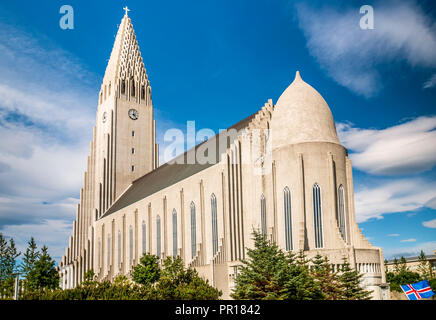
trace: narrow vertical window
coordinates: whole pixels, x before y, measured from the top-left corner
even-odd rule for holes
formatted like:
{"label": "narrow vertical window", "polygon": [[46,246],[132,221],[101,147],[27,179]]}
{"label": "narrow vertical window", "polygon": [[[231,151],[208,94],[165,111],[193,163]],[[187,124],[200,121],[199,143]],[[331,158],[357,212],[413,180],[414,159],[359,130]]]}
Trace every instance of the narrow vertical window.
{"label": "narrow vertical window", "polygon": [[342,185],[339,186],[338,195],[338,199],[339,219],[339,226],[342,237],[346,242],[346,235],[345,208],[344,189]]}
{"label": "narrow vertical window", "polygon": [[129,228],[129,257],[130,265],[133,265],[133,228],[131,225]]}
{"label": "narrow vertical window", "polygon": [[172,215],[173,236],[173,257],[177,257],[178,246],[177,231],[177,213],[175,209],[174,208]]}
{"label": "narrow vertical window", "polygon": [[262,235],[266,235],[267,231],[266,216],[266,201],[264,195],[262,195],[261,198],[261,229]]}
{"label": "narrow vertical window", "polygon": [[323,241],[322,220],[322,213],[321,196],[321,192],[320,188],[318,184],[313,185],[313,198],[314,220],[315,242],[315,247],[318,248],[322,248],[323,246]]}
{"label": "narrow vertical window", "polygon": [[217,205],[216,196],[212,193],[211,200],[211,208],[212,228],[212,235],[213,251],[213,255],[215,255],[218,251],[218,229],[217,210]]}
{"label": "narrow vertical window", "polygon": [[121,93],[124,94],[125,94],[125,86],[126,88],[125,84],[125,80],[122,80],[121,85]]}
{"label": "narrow vertical window", "polygon": [[196,254],[196,211],[194,202],[191,202],[190,208],[191,214],[191,256],[192,260],[195,256]]}
{"label": "narrow vertical window", "polygon": [[98,265],[101,269],[102,267],[102,263],[101,259],[102,251],[102,246],[100,238],[98,241]]}
{"label": "narrow vertical window", "polygon": [[122,232],[118,231],[118,245],[117,243],[118,249],[118,269],[121,269],[121,252],[122,242],[121,233]]}
{"label": "narrow vertical window", "polygon": [[142,223],[142,253],[145,254],[146,252],[146,224],[144,220]]}
{"label": "narrow vertical window", "polygon": [[284,209],[285,239],[285,245],[286,251],[289,251],[293,249],[292,236],[292,224],[291,203],[291,195],[290,191],[288,187],[285,187],[284,192],[283,190],[284,202]]}
{"label": "narrow vertical window", "polygon": [[136,87],[135,89],[135,82],[133,78],[129,81],[131,81],[131,94],[134,98],[136,93],[135,91]]}
{"label": "narrow vertical window", "polygon": [[156,254],[160,259],[161,255],[161,222],[159,214],[156,219]]}
{"label": "narrow vertical window", "polygon": [[109,270],[111,264],[111,262],[110,264],[111,260],[111,238],[109,233],[107,236],[107,266]]}
{"label": "narrow vertical window", "polygon": [[141,90],[141,99],[144,100],[145,98],[145,87],[146,86],[142,85]]}
{"label": "narrow vertical window", "polygon": [[132,164],[131,169],[131,171],[134,172],[135,168]]}
{"label": "narrow vertical window", "polygon": [[132,148],[132,152],[131,150],[132,154],[135,154],[135,148]]}

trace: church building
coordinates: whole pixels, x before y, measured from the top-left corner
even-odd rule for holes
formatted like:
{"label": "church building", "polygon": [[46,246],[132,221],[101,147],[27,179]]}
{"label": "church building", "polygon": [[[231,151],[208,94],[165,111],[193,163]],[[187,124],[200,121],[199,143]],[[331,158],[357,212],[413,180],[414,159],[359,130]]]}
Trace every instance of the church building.
{"label": "church building", "polygon": [[334,271],[341,267],[344,257],[363,274],[363,285],[372,292],[373,299],[387,299],[389,290],[386,284],[382,249],[375,247],[365,239],[355,220],[352,166],[346,148],[339,142],[331,110],[321,95],[301,78],[299,71],[275,104],[270,99],[255,113],[163,165],[159,165],[159,149],[156,143],[156,125],[153,115],[152,91],[131,21],[126,12],[119,27],[99,95],[95,126],[72,234],[59,267],[62,288],[73,288],[82,282],[86,271],[93,269],[98,280],[112,280],[120,274],[130,276],[133,268],[144,253],[154,254],[162,259],[168,256],[181,256],[185,265],[195,268],[201,276],[223,292],[223,298],[229,298],[241,259],[247,259],[247,248],[253,247],[252,230],[258,230],[285,250],[297,253],[302,249],[309,259],[319,253],[328,257]]}

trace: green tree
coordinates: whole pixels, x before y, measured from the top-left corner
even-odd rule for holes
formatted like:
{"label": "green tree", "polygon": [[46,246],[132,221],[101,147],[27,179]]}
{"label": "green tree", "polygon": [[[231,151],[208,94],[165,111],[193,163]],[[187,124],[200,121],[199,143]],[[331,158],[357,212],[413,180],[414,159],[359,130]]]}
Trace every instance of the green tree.
{"label": "green tree", "polygon": [[433,274],[432,270],[431,265],[427,259],[424,252],[421,250],[420,254],[418,258],[419,262],[418,271],[418,273],[420,273],[422,280],[429,280],[433,278]]}
{"label": "green tree", "polygon": [[15,243],[13,239],[9,239],[9,244],[4,236],[0,232],[0,295],[8,297],[12,297],[14,292],[15,279],[17,271],[17,264],[16,259],[20,254],[17,250]]}
{"label": "green tree", "polygon": [[91,270],[86,271],[84,275],[84,279],[83,284],[85,285],[89,285],[95,283],[95,273],[93,269],[89,269]]}
{"label": "green tree", "polygon": [[386,275],[386,279],[389,284],[390,282],[390,287],[391,291],[393,291],[402,292],[401,285],[416,283],[416,282],[420,281],[421,277],[418,273],[407,270],[401,269],[397,269],[399,270],[397,273],[394,269],[394,272],[388,272]]}
{"label": "green tree", "polygon": [[287,268],[281,272],[285,272],[286,281],[285,282],[284,299],[291,300],[322,300],[326,299],[326,295],[322,292],[320,284],[318,283],[310,273],[309,265],[309,261],[301,249],[296,257],[293,253],[288,253],[287,258]]}
{"label": "green tree", "polygon": [[31,237],[31,238],[28,242],[28,246],[25,253],[24,252],[23,260],[19,267],[20,272],[23,277],[26,278],[31,270],[35,267],[35,264],[39,257],[39,253],[37,249],[37,246],[33,237]]}
{"label": "green tree", "polygon": [[324,298],[319,287],[309,273],[307,261],[301,253],[297,259],[292,253],[286,255],[278,247],[275,243],[268,241],[264,235],[257,231],[253,231],[254,249],[247,249],[248,260],[243,260],[239,270],[238,275],[235,280],[235,287],[231,296],[236,299],[255,299],[259,300],[284,299],[320,299]]}
{"label": "green tree", "polygon": [[200,277],[195,269],[191,268],[185,268],[182,259],[179,257],[175,258],[169,257],[163,261],[163,267],[161,271],[159,279],[155,286],[153,297],[160,300],[217,300],[223,293],[209,284],[208,281]]}
{"label": "green tree", "polygon": [[48,252],[48,248],[45,246],[43,246],[39,257],[35,264],[34,268],[30,271],[27,278],[29,287],[33,289],[39,290],[48,289],[56,289],[59,287],[59,283],[60,279],[55,267],[55,261],[51,257]]}
{"label": "green tree", "polygon": [[339,282],[337,273],[333,273],[331,266],[327,257],[324,257],[318,253],[312,260],[311,274],[318,283],[320,287],[322,292],[326,295],[326,299],[331,300],[336,300],[340,299],[341,295],[341,286]]}
{"label": "green tree", "polygon": [[141,258],[139,262],[133,269],[132,278],[136,283],[144,285],[149,285],[155,283],[160,277],[159,258],[155,255],[144,254]]}
{"label": "green tree", "polygon": [[393,262],[394,264],[394,272],[397,273],[400,271],[400,267],[399,262],[397,258],[394,258]]}
{"label": "green tree", "polygon": [[238,274],[235,280],[235,288],[231,296],[236,299],[264,299],[266,300],[282,298],[286,279],[284,277],[285,272],[287,265],[287,260],[285,254],[279,249],[277,245],[269,242],[264,235],[257,231],[253,231],[254,249],[247,249],[247,254],[250,260],[241,260],[243,265],[238,267]]}
{"label": "green tree", "polygon": [[342,289],[341,299],[346,300],[369,300],[371,297],[371,291],[364,290],[361,286],[361,278],[364,276],[356,270],[352,268],[345,257],[343,261],[342,269],[339,275],[339,282],[341,283]]}
{"label": "green tree", "polygon": [[398,264],[398,272],[404,272],[409,271],[409,268],[407,266],[407,261],[403,255],[400,259],[399,263]]}
{"label": "green tree", "polygon": [[7,263],[8,245],[7,240],[5,239],[1,233],[0,234],[0,282],[4,281],[7,277]]}

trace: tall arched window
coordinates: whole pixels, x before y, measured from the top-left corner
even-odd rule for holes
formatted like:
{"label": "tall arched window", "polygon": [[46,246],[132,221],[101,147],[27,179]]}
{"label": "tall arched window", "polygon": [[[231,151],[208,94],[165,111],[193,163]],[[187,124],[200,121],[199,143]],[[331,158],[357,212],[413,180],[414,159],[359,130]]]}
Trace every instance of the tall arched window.
{"label": "tall arched window", "polygon": [[133,265],[133,228],[131,225],[129,228],[129,257],[130,265]]}
{"label": "tall arched window", "polygon": [[110,268],[111,256],[111,237],[109,233],[107,236],[107,264],[108,268]]}
{"label": "tall arched window", "polygon": [[190,208],[191,214],[191,257],[194,258],[196,254],[196,211],[194,202],[191,202]]}
{"label": "tall arched window", "polygon": [[[101,239],[99,239],[98,242],[98,265],[101,269],[102,267],[102,246]],[[103,240],[104,242],[104,239]]]}
{"label": "tall arched window", "polygon": [[146,253],[146,224],[144,220],[142,223],[142,252],[143,254]]}
{"label": "tall arched window", "polygon": [[212,228],[212,237],[213,251],[213,255],[215,255],[218,251],[218,229],[217,210],[217,204],[216,197],[213,193],[211,196],[211,208]]}
{"label": "tall arched window", "polygon": [[288,187],[285,187],[283,192],[284,200],[284,208],[285,240],[285,245],[286,251],[292,250],[293,249],[292,236],[292,225],[291,204],[291,195],[290,191]]}
{"label": "tall arched window", "polygon": [[319,186],[318,184],[314,184],[313,189],[313,199],[314,219],[315,241],[315,247],[318,248],[322,248],[323,246],[323,241],[322,220],[321,191]]}
{"label": "tall arched window", "polygon": [[173,257],[176,257],[177,255],[178,244],[177,233],[177,213],[175,209],[174,208],[172,216],[173,234]]}
{"label": "tall arched window", "polygon": [[345,206],[344,189],[342,185],[339,186],[338,195],[338,199],[339,219],[339,226],[342,237],[346,242],[346,229],[345,224],[346,226],[345,217]]}
{"label": "tall arched window", "polygon": [[135,90],[136,92],[135,88],[136,90],[135,86],[135,82],[133,78],[132,77],[130,81],[131,85],[131,94],[134,98],[136,93]]}
{"label": "tall arched window", "polygon": [[266,216],[266,203],[264,195],[262,195],[261,198],[261,229],[262,235],[266,235],[267,231]]}
{"label": "tall arched window", "polygon": [[125,80],[122,80],[121,85],[121,94],[125,94],[125,89],[126,87]]}
{"label": "tall arched window", "polygon": [[122,242],[121,233],[122,232],[118,231],[118,262],[117,260],[118,264],[118,269],[121,269],[121,252]]}
{"label": "tall arched window", "polygon": [[156,219],[156,254],[160,259],[161,255],[161,222],[159,214]]}

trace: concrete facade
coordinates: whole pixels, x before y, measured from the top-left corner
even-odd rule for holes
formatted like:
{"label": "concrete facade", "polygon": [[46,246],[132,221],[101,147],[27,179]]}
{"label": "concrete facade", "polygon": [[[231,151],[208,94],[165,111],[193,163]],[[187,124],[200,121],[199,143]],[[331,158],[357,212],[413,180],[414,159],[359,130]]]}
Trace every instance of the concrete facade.
{"label": "concrete facade", "polygon": [[[143,253],[148,252],[162,257],[180,255],[187,266],[192,266],[213,285],[223,291],[223,298],[229,298],[241,259],[246,258],[246,249],[253,246],[251,235],[253,228],[260,230],[285,250],[294,251],[304,250],[309,259],[318,253],[328,256],[334,270],[339,269],[344,257],[363,274],[363,285],[372,290],[374,299],[387,299],[389,290],[386,285],[382,250],[373,246],[364,238],[355,220],[352,166],[347,152],[338,139],[332,114],[328,105],[317,91],[301,79],[298,72],[293,82],[284,92],[275,105],[269,100],[254,114],[168,163],[159,167],[150,86],[129,17],[125,15],[120,26],[101,90],[96,124],[81,200],[69,245],[60,265],[62,288],[71,288],[81,282],[86,271],[92,268],[100,280],[113,278],[120,274],[129,275]],[[132,108],[139,112],[135,121],[129,116]],[[103,122],[105,112],[109,117]],[[132,147],[139,152],[132,154]]]}

